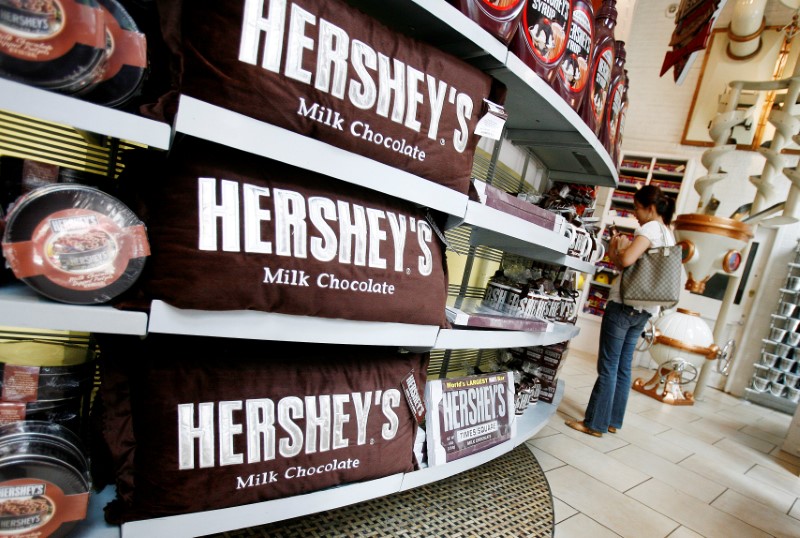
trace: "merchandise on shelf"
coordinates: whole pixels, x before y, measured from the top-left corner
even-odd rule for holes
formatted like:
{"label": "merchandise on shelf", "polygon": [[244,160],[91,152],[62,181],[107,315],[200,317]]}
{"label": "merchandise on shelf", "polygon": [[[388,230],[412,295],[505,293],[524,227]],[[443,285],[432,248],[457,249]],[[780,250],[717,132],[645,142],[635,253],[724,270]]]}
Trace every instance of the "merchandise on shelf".
{"label": "merchandise on shelf", "polygon": [[595,43],[595,21],[593,9],[591,3],[586,0],[572,0],[572,16],[567,35],[567,42],[565,55],[560,64],[554,82],[555,89],[568,105],[577,112],[583,100],[590,82],[591,70],[591,60]]}
{"label": "merchandise on shelf", "polygon": [[524,198],[512,195],[498,188],[478,180],[473,180],[474,184],[480,200],[487,206],[521,218],[549,230],[561,230],[564,218],[552,212],[535,205]]}
{"label": "merchandise on shelf", "polygon": [[552,85],[555,80],[559,66],[564,57],[567,50],[567,44],[568,32],[572,18],[572,8],[573,0],[543,0],[539,2],[526,2],[523,11],[518,30],[511,41],[510,50],[543,79],[547,83]]}
{"label": "merchandise on shelf", "polygon": [[407,402],[402,384],[411,376],[420,396],[426,381],[429,354],[403,353],[388,347],[316,345],[151,334],[147,339],[108,335],[98,339],[104,362],[99,394],[102,412],[94,416],[111,456],[111,469],[97,476],[115,476],[117,491],[115,509],[106,513],[113,523],[222,508],[284,497],[415,470],[417,464],[413,449],[419,424],[411,408],[420,402]]}
{"label": "merchandise on shelf", "polygon": [[82,438],[86,432],[86,416],[93,387],[96,366],[94,350],[87,335],[73,334],[55,331],[27,332],[9,328],[0,328],[0,424],[29,420],[48,421],[67,428]]}
{"label": "merchandise on shelf", "polygon": [[537,346],[525,348],[511,348],[505,353],[500,355],[500,362],[502,367],[510,368],[515,372],[521,372],[522,380],[530,382],[535,377],[539,385],[538,400],[547,403],[552,403],[556,388],[559,374],[565,363],[568,346],[568,341],[547,346]]}
{"label": "merchandise on shelf", "polygon": [[73,95],[92,102],[109,106],[121,106],[137,94],[147,74],[147,39],[123,6],[115,0],[67,0],[60,2],[4,2],[0,7],[0,70],[0,76],[29,85]]}
{"label": "merchandise on shelf", "polygon": [[103,13],[106,37],[106,56],[102,73],[99,78],[77,95],[82,99],[105,106],[120,107],[124,105],[139,93],[147,75],[148,69],[147,39],[123,5],[116,0],[97,0]]}
{"label": "merchandise on shelf", "polygon": [[578,106],[578,111],[585,123],[595,134],[599,139],[603,125],[605,106],[608,101],[612,78],[615,50],[614,29],[616,25],[617,12],[615,5],[617,0],[605,0],[600,8],[595,11],[595,37],[590,65],[588,85],[583,99]]}
{"label": "merchandise on shelf", "polygon": [[317,317],[407,323],[446,327],[445,308],[447,287],[443,243],[428,220],[429,213],[415,204],[292,166],[188,136],[175,144],[164,160],[149,153],[127,166],[120,180],[136,189],[152,242],[152,254],[148,269],[136,286],[137,297],[130,297],[129,308],[157,298],[177,308],[207,310],[256,310]]}
{"label": "merchandise on shelf", "polygon": [[95,188],[76,184],[53,184],[34,189],[17,199],[7,216],[2,241],[3,254],[14,275],[40,294],[57,301],[73,304],[97,304],[109,302],[130,288],[140,276],[150,252],[147,232],[141,220],[120,200]]}
{"label": "merchandise on shelf", "polygon": [[300,10],[285,2],[269,1],[245,10],[246,2],[188,1],[176,0],[160,8],[164,40],[170,51],[176,87],[143,111],[160,120],[176,106],[175,100],[181,93],[226,109],[313,138],[419,176],[464,194],[468,192],[474,152],[480,137],[474,134],[476,125],[489,107],[483,99],[502,105],[506,93],[502,84],[478,69],[434,47],[394,31],[341,0],[308,0]]}
{"label": "merchandise on shelf", "polygon": [[[426,407],[429,411],[426,421],[426,440],[429,466],[441,465],[482,451],[511,439],[515,429],[515,396],[514,377],[512,372],[500,372],[472,376],[435,380],[429,380],[425,388]],[[477,408],[477,412],[469,411]]]}
{"label": "merchandise on shelf", "polygon": [[745,391],[745,398],[784,412],[794,412],[800,400],[800,347],[800,272],[800,244],[795,249],[793,261],[789,263],[786,280],[780,291],[777,310],[771,316],[768,338],[764,339],[759,360],[754,366],[754,370],[749,387]]}
{"label": "merchandise on shelf", "polygon": [[94,83],[102,73],[106,56],[106,38],[103,12],[94,0],[66,0],[59,2],[2,2],[0,8],[0,75],[11,80],[34,86],[69,94],[77,92]]}
{"label": "merchandise on shelf", "polygon": [[56,424],[38,421],[20,421],[0,426],[0,505],[0,528],[4,536],[67,536],[79,521],[86,518],[91,486],[89,467],[80,439],[65,428]]}
{"label": "merchandise on shelf", "polygon": [[611,80],[604,112],[604,117],[599,136],[601,142],[614,163],[619,163],[619,148],[622,141],[616,138],[620,132],[619,125],[626,97],[628,83],[624,68],[626,57],[624,42],[616,39],[614,51],[614,63],[611,74]]}
{"label": "merchandise on shelf", "polygon": [[458,8],[486,31],[506,45],[509,45],[518,29],[524,6],[529,3],[525,0],[446,0],[451,4]]}

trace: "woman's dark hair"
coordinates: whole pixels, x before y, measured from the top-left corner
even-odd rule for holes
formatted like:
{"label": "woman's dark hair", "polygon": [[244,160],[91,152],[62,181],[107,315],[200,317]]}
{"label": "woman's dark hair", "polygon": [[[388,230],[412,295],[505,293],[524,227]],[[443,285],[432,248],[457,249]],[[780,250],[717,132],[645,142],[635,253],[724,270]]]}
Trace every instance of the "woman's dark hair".
{"label": "woman's dark hair", "polygon": [[675,203],[673,199],[665,194],[659,187],[651,185],[646,185],[637,191],[634,195],[634,199],[644,208],[654,206],[658,215],[662,217],[664,223],[668,225],[671,223],[675,209]]}

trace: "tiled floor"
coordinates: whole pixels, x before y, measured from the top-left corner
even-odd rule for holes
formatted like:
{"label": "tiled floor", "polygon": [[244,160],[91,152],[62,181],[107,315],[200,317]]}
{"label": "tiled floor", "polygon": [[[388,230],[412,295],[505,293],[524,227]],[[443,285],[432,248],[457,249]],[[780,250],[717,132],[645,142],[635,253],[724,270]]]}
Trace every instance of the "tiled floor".
{"label": "tiled floor", "polygon": [[[632,390],[624,425],[616,434],[605,433],[601,439],[574,431],[563,424],[565,419],[582,419],[596,374],[594,357],[571,353],[560,374],[567,388],[557,413],[528,443],[545,472],[554,497],[556,525],[555,538],[597,538],[623,536],[636,538],[743,537],[800,537],[800,459],[779,449],[792,416],[759,406],[710,388],[704,391],[703,399],[690,406],[671,406]],[[652,371],[635,367],[633,377],[651,378]]]}

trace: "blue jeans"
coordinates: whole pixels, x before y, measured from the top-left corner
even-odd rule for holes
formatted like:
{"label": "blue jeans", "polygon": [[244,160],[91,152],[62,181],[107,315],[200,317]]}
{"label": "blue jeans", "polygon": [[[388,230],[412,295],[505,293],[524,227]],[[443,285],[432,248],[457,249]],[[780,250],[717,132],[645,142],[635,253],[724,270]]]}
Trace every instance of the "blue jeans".
{"label": "blue jeans", "polygon": [[605,312],[602,318],[597,368],[598,376],[593,388],[585,414],[584,423],[590,429],[601,432],[607,432],[609,425],[619,429],[622,425],[631,386],[631,364],[637,341],[650,317],[650,313],[638,311],[629,306],[610,301],[606,305]]}

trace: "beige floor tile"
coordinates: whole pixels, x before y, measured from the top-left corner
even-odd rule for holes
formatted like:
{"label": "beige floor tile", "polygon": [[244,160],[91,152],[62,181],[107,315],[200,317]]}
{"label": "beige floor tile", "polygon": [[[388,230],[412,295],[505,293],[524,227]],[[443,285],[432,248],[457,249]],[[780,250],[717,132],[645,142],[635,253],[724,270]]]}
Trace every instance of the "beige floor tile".
{"label": "beige floor tile", "polygon": [[681,526],[670,534],[669,534],[667,538],[703,538],[701,535],[685,527]]}
{"label": "beige floor tile", "polygon": [[652,479],[626,493],[626,495],[656,509],[662,514],[707,538],[756,537],[769,538],[769,534],[758,529],[723,511],[703,503],[698,503],[695,498],[680,494],[678,490],[656,479]]}
{"label": "beige floor tile", "polygon": [[555,435],[561,432],[549,426],[546,425],[530,438],[530,439],[545,437],[552,435]]}
{"label": "beige floor tile", "polygon": [[680,446],[656,437],[652,432],[645,430],[631,424],[633,417],[626,417],[624,427],[619,430],[615,435],[629,443],[647,452],[670,462],[676,463],[692,455],[692,451]]}
{"label": "beige floor tile", "polygon": [[743,473],[733,472],[728,466],[714,458],[695,455],[680,462],[680,466],[689,469],[706,478],[734,490],[739,493],[785,513],[789,510],[796,498],[787,492],[747,477]]}
{"label": "beige floor tile", "polygon": [[750,459],[753,464],[759,464],[778,472],[785,472],[796,476],[800,471],[800,466],[781,459],[771,454],[774,450],[768,454],[748,446],[744,446],[731,439],[724,439],[714,445],[714,446],[729,453],[734,454]]}
{"label": "beige floor tile", "polygon": [[617,538],[620,536],[583,514],[578,514],[556,525],[555,529],[554,538],[585,538],[589,537],[596,538]]}
{"label": "beige floor tile", "polygon": [[768,441],[755,437],[740,431],[731,431],[725,438],[714,444],[719,447],[722,442],[728,445],[728,446],[737,445],[757,451],[766,454],[768,454],[773,451],[776,447]]}
{"label": "beige floor tile", "polygon": [[727,491],[713,502],[712,506],[728,513],[752,526],[763,530],[777,537],[796,537],[800,535],[800,526],[797,520],[771,507],[755,502],[751,499],[731,490]]}
{"label": "beige floor tile", "polygon": [[647,475],[622,463],[598,450],[590,447],[565,435],[533,440],[532,444],[537,448],[554,456],[568,464],[618,491],[623,492],[648,479]]}
{"label": "beige floor tile", "polygon": [[594,450],[601,452],[605,452],[619,448],[627,444],[623,439],[613,434],[606,433],[600,438],[579,432],[571,428],[565,424],[565,420],[579,420],[583,417],[563,415],[559,413],[547,424],[566,436],[579,442],[585,444]]}
{"label": "beige floor tile", "polygon": [[707,504],[710,503],[725,491],[726,487],[710,480],[692,471],[653,454],[636,446],[630,445],[608,453],[609,456],[652,477],[656,478],[682,492],[697,498]]}
{"label": "beige floor tile", "polygon": [[597,376],[595,372],[583,372],[581,373],[567,376],[565,379],[571,384],[570,386],[574,389],[584,389],[588,388],[590,391],[594,383]]}
{"label": "beige floor tile", "polygon": [[620,431],[621,432],[629,427],[627,426],[632,426],[651,435],[656,435],[662,432],[669,430],[669,426],[653,421],[635,413],[630,412],[630,405],[625,416],[623,427]]}
{"label": "beige floor tile", "polygon": [[798,499],[793,505],[788,515],[796,519],[800,520],[800,499]]}
{"label": "beige floor tile", "polygon": [[727,432],[723,432],[721,427],[708,428],[709,424],[705,422],[702,416],[692,412],[681,412],[681,406],[676,406],[674,411],[670,412],[649,412],[639,413],[642,417],[653,420],[659,423],[667,425],[674,430],[684,432],[696,439],[704,442],[708,444],[712,444],[724,438]]}
{"label": "beige floor tile", "polygon": [[553,499],[554,517],[554,522],[557,524],[579,513],[579,512],[565,503],[554,497]]}
{"label": "beige floor tile", "polygon": [[686,432],[672,429],[658,435],[658,438],[668,441],[688,449],[698,455],[715,462],[717,466],[724,466],[729,472],[743,474],[754,465],[751,458],[729,453],[700,439]]}
{"label": "beige floor tile", "polygon": [[792,473],[773,470],[759,464],[757,464],[744,475],[747,477],[783,490],[796,496],[800,496],[800,477]]}
{"label": "beige floor tile", "polygon": [[[677,523],[653,509],[621,493],[573,467],[564,467],[548,472],[547,477],[554,496],[576,509],[601,525],[621,536],[633,538],[663,538],[678,527]],[[593,534],[582,534],[582,538],[593,537]]]}
{"label": "beige floor tile", "polygon": [[740,431],[747,434],[771,443],[776,446],[780,446],[783,444],[788,428],[781,433],[773,433],[754,425],[750,425],[742,428]]}
{"label": "beige floor tile", "polygon": [[659,406],[651,411],[640,413],[644,417],[666,425],[672,427],[685,425],[701,419],[702,415],[695,413],[691,406],[675,406],[661,403]]}
{"label": "beige floor tile", "polygon": [[531,450],[543,471],[547,472],[548,471],[565,465],[565,463],[561,460],[549,453],[545,452],[538,448],[533,444],[533,440],[526,441],[526,446]]}

